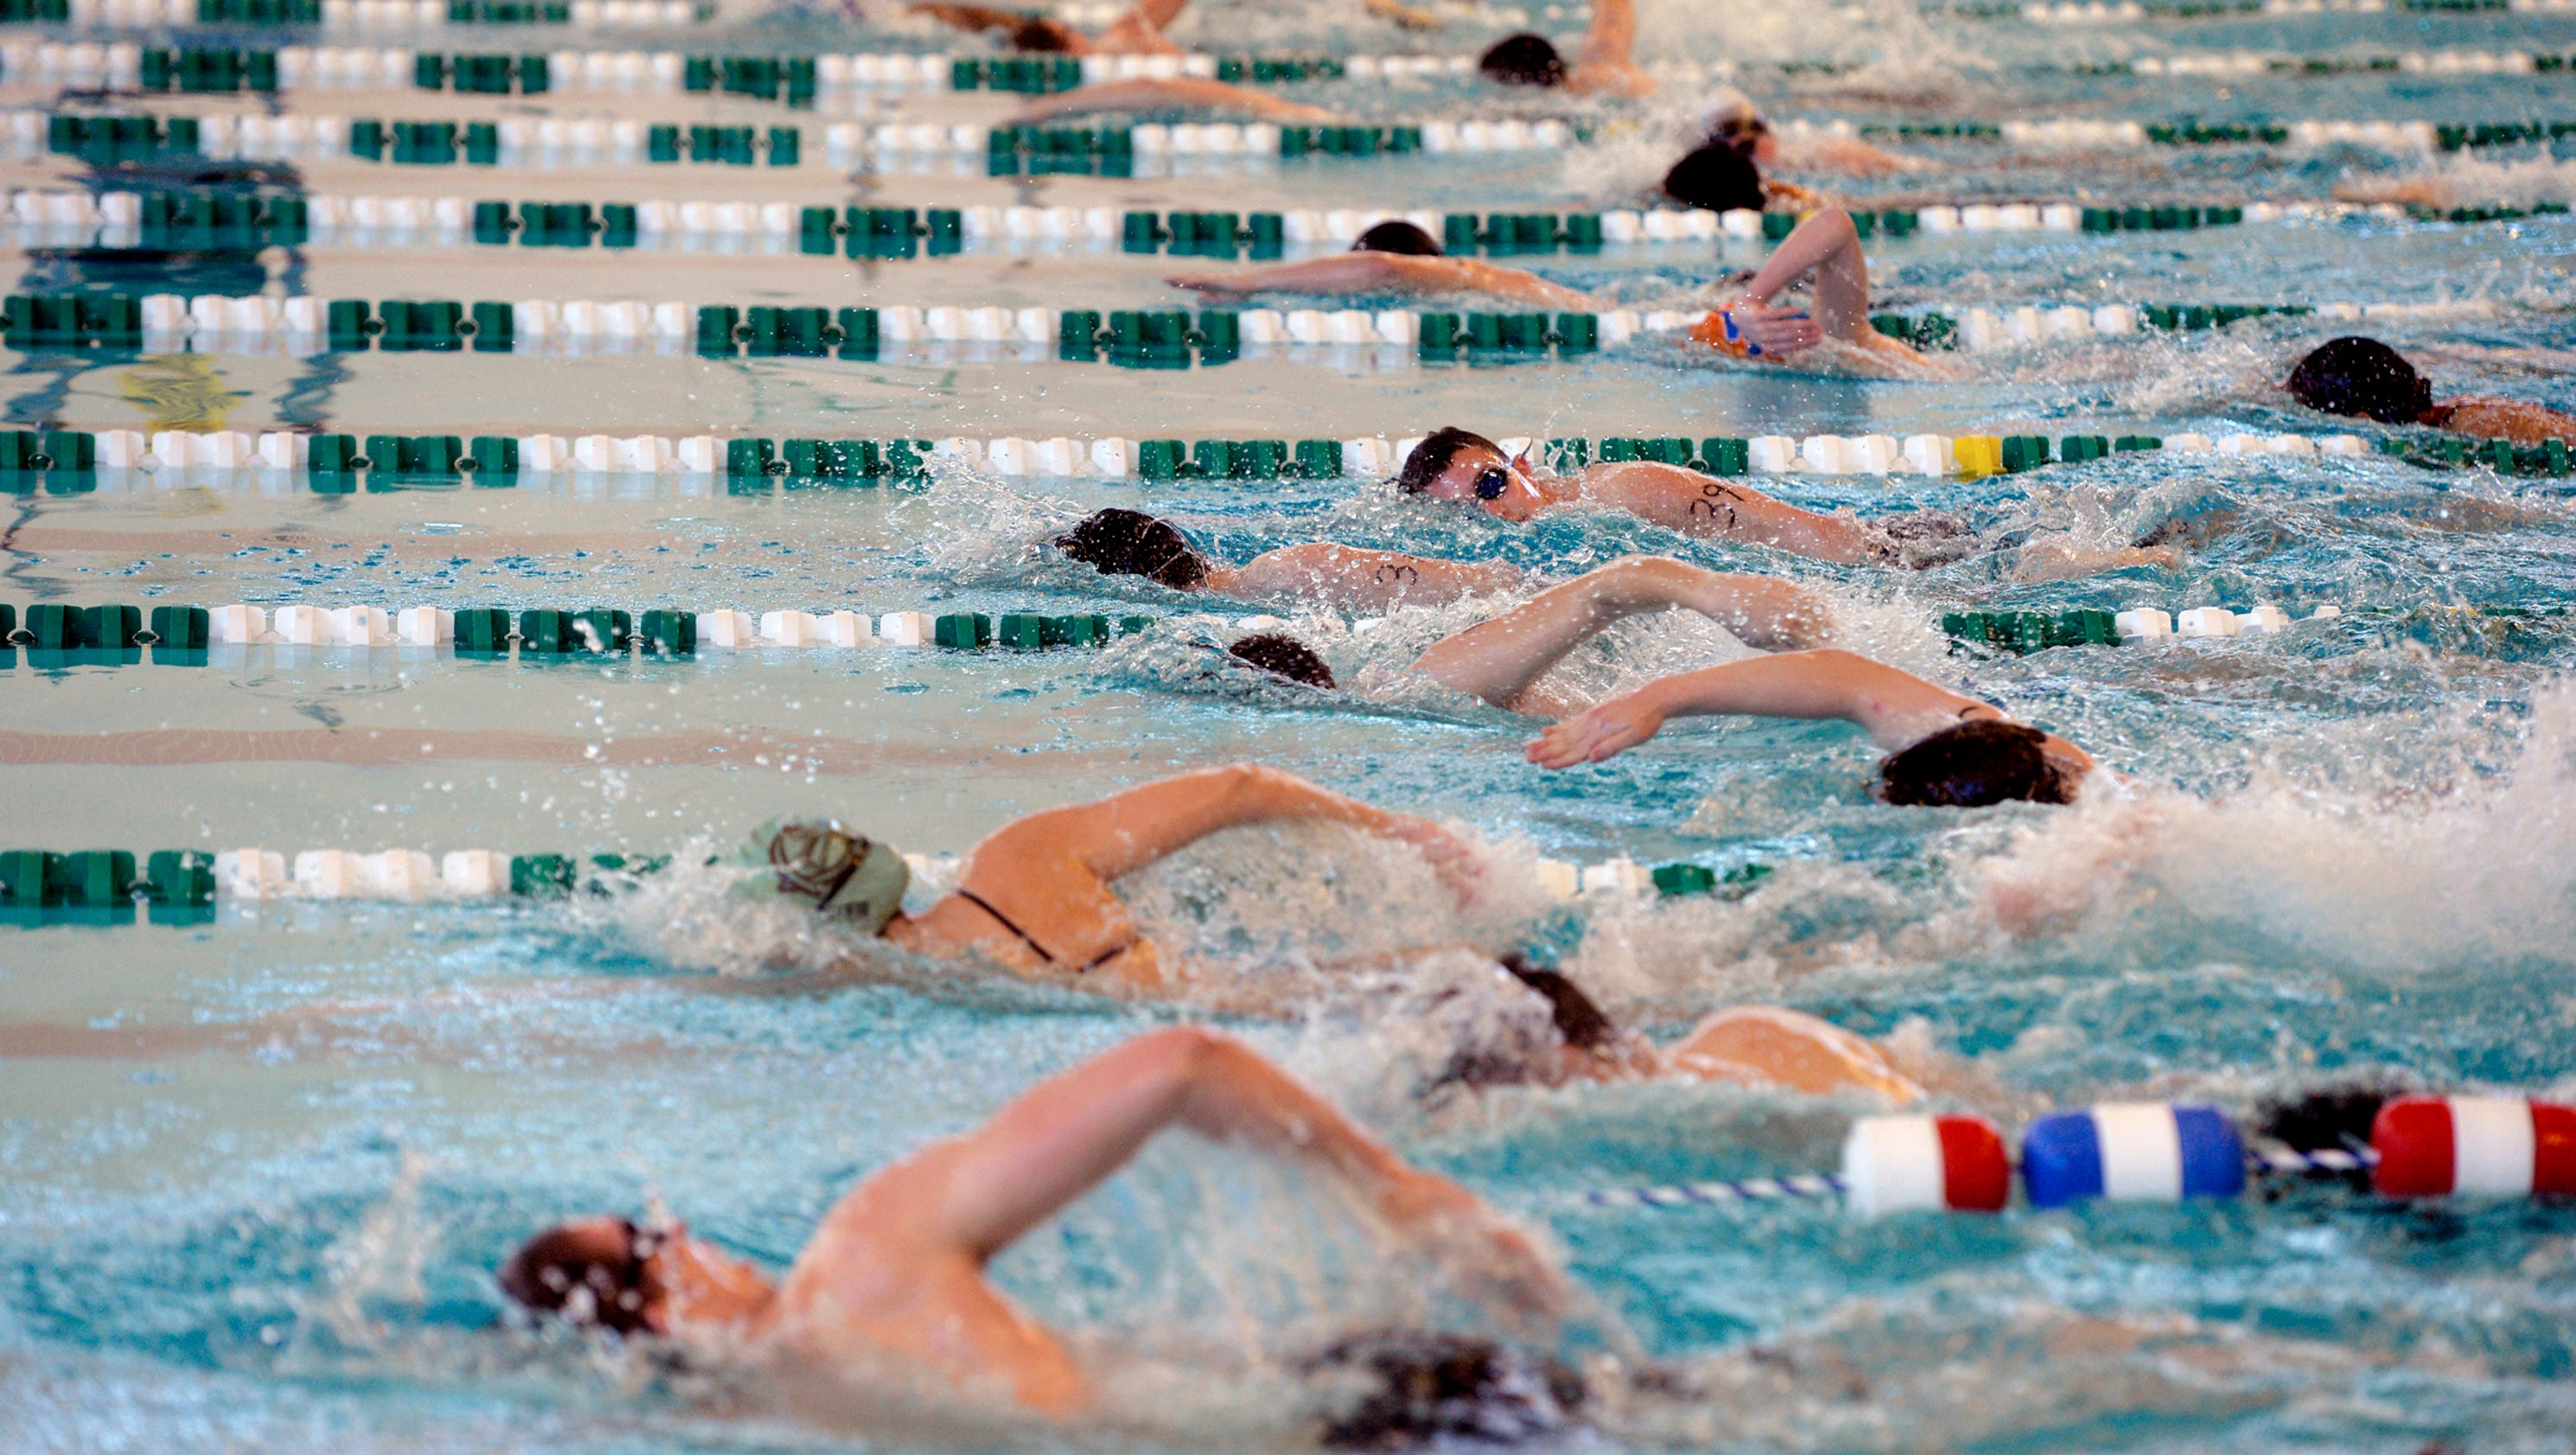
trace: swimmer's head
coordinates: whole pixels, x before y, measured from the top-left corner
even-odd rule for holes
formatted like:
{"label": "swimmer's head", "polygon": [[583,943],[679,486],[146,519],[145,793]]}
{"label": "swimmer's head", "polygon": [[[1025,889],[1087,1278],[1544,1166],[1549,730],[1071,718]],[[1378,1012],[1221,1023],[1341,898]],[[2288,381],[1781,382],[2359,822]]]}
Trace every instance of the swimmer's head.
{"label": "swimmer's head", "polygon": [[871,935],[881,934],[898,913],[909,882],[909,865],[891,845],[854,835],[830,820],[783,821],[766,827],[756,836],[778,895],[803,902],[820,914]]}
{"label": "swimmer's head", "polygon": [[1425,437],[1407,457],[1395,482],[1399,493],[1440,501],[1474,503],[1499,518],[1516,522],[1528,520],[1548,503],[1516,462],[1506,457],[1494,441],[1457,427],[1444,427]]}
{"label": "swimmer's head", "polygon": [[2431,386],[2408,361],[2383,342],[2366,337],[2348,336],[2329,341],[2298,361],[2285,384],[2289,392],[2304,406],[2323,412],[2371,419],[2391,425],[2419,422],[2432,408]]}
{"label": "swimmer's head", "polygon": [[1888,757],[1882,766],[1879,796],[1886,803],[1911,806],[1980,807],[2011,799],[2057,804],[2071,803],[2082,772],[2052,758],[2046,750],[2047,735],[2035,729],[1996,718],[1975,718],[1937,732]]}
{"label": "swimmer's head", "polygon": [[1074,51],[1073,33],[1060,23],[1050,19],[1030,17],[1015,25],[1009,33],[1009,43],[1013,49],[1024,52],[1061,53]]}
{"label": "swimmer's head", "polygon": [[1421,227],[1408,221],[1390,220],[1378,223],[1362,233],[1353,245],[1352,251],[1385,253],[1415,256],[1440,256],[1444,254],[1440,243]]}
{"label": "swimmer's head", "polygon": [[1715,211],[1742,210],[1762,211],[1766,200],[1758,171],[1749,152],[1714,140],[1683,157],[1668,172],[1662,184],[1667,195],[1687,206]]}
{"label": "swimmer's head", "polygon": [[1266,673],[1294,682],[1326,690],[1335,689],[1336,682],[1327,664],[1309,648],[1291,637],[1274,633],[1261,633],[1237,640],[1228,647],[1226,654]]}
{"label": "swimmer's head", "polygon": [[1780,138],[1751,103],[1744,103],[1744,109],[1717,113],[1708,120],[1708,144],[1712,147],[1724,147],[1756,167],[1766,167],[1780,156]]}
{"label": "swimmer's head", "polygon": [[605,1329],[624,1335],[661,1332],[666,1296],[652,1264],[662,1238],[623,1217],[591,1217],[562,1222],[530,1238],[501,1266],[496,1279],[503,1293],[525,1309],[585,1328]]}
{"label": "swimmer's head", "polygon": [[1508,36],[1491,47],[1479,58],[1478,68],[1487,78],[1503,85],[1553,87],[1564,85],[1568,69],[1556,47],[1543,36],[1526,32]]}
{"label": "swimmer's head", "polygon": [[[1474,984],[1440,986],[1433,1000],[1413,1011],[1454,1038],[1455,1046],[1446,1063],[1418,1089],[1427,1097],[1453,1085],[1471,1088],[1561,1082],[1576,1064],[1618,1051],[1626,1038],[1613,1021],[1567,975],[1533,966],[1519,955],[1506,955],[1497,963],[1532,996],[1474,994]],[[1532,1013],[1543,1007],[1544,1021]]]}
{"label": "swimmer's head", "polygon": [[1303,1371],[1327,1386],[1322,1444],[1339,1450],[1394,1451],[1467,1443],[1479,1446],[1506,1445],[1558,1435],[1573,1425],[1587,1395],[1579,1375],[1555,1359],[1531,1356],[1485,1339],[1455,1334],[1392,1330],[1359,1334],[1338,1341],[1303,1362]]}
{"label": "swimmer's head", "polygon": [[1094,566],[1100,573],[1136,575],[1176,590],[1192,590],[1204,583],[1211,573],[1211,564],[1193,548],[1182,532],[1168,523],[1134,510],[1111,508],[1095,512],[1053,543],[1074,559]]}

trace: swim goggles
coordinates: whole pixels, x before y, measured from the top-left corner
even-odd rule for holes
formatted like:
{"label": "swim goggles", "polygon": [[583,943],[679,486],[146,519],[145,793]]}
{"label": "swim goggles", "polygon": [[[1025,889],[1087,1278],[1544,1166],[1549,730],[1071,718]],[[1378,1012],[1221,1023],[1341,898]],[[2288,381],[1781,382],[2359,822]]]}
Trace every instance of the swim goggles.
{"label": "swim goggles", "polygon": [[1497,465],[1488,467],[1478,474],[1472,486],[1477,499],[1489,501],[1501,498],[1509,488],[1510,474],[1505,467]]}

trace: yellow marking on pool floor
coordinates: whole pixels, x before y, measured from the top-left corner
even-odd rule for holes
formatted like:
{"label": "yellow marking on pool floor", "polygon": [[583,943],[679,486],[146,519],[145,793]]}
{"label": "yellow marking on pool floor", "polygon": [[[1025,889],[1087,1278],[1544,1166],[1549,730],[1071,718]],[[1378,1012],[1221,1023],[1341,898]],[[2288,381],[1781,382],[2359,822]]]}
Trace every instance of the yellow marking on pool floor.
{"label": "yellow marking on pool floor", "polygon": [[228,388],[224,374],[205,356],[189,353],[150,356],[117,376],[122,398],[145,410],[152,430],[222,430],[230,409],[250,394]]}

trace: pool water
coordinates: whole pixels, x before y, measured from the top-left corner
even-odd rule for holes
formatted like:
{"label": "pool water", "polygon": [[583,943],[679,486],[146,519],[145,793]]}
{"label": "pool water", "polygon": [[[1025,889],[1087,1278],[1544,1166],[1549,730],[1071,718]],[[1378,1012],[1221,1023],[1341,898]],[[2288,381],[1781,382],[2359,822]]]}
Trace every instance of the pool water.
{"label": "pool water", "polygon": [[[1174,1136],[999,1261],[1003,1286],[1100,1359],[1115,1419],[1076,1434],[887,1401],[826,1425],[772,1417],[722,1373],[495,1331],[494,1264],[555,1216],[663,1203],[730,1250],[777,1268],[853,1179],[1146,1027],[1213,1020],[1278,1057],[1404,1149],[1538,1227],[1592,1301],[1552,1351],[1587,1367],[1604,1449],[2563,1451],[2576,1421],[2576,1211],[2562,1204],[2391,1206],[2312,1186],[2230,1203],[1860,1222],[1816,1201],[1668,1210],[1587,1206],[1590,1190],[1830,1169],[1858,1104],[1695,1084],[1420,1097],[1456,1027],[1407,1020],[1405,986],[1316,984],[1304,966],[1416,944],[1539,945],[1623,1019],[1671,1036],[1719,1006],[1779,1002],[1961,1062],[1958,1101],[2004,1120],[2104,1099],[2206,1099],[2234,1111],[2344,1075],[2576,1097],[2576,521],[2564,482],[2351,457],[2135,455],[1984,481],[1773,477],[1763,487],[1817,509],[1954,511],[1981,529],[2100,546],[2186,520],[2189,563],[2030,586],[1988,556],[1908,576],[1825,566],[1584,512],[1514,529],[1351,482],[1025,480],[944,466],[918,487],[722,490],[664,475],[329,496],[224,473],[3,499],[4,601],[1100,612],[1159,621],[1094,653],[750,650],[665,659],[469,662],[441,652],[250,646],[195,667],[46,665],[15,652],[0,675],[0,819],[8,845],[670,854],[681,867],[569,902],[227,903],[212,924],[0,928],[0,1449],[389,1451],[1293,1447],[1311,1437],[1290,1363],[1341,1331],[1397,1323],[1491,1330],[1491,1314],[1380,1258],[1327,1197],[1247,1158]],[[2292,317],[1965,355],[1973,382],[1863,381],[1708,366],[1648,348],[1473,369],[1329,354],[1144,373],[964,345],[886,362],[637,356],[0,354],[17,426],[944,437],[1402,438],[1451,422],[1497,435],[2336,433],[2272,386],[2328,326]],[[2081,742],[2121,780],[2072,809],[1892,810],[1868,798],[1877,753],[1843,725],[1697,723],[1602,766],[1549,775],[1521,759],[1535,726],[1410,679],[1412,656],[1492,602],[1369,616],[1177,595],[1070,566],[1041,542],[1107,503],[1168,515],[1223,560],[1317,538],[1570,574],[1636,551],[1801,579],[1831,594],[1851,644]],[[1503,903],[1463,914],[1407,856],[1321,830],[1231,834],[1120,886],[1141,918],[1225,986],[1305,986],[1292,1016],[1129,1005],[888,962],[760,909],[701,864],[774,814],[827,811],[928,856],[958,853],[1014,815],[1247,758],[1468,829],[1492,848]],[[2563,120],[2564,74],[2085,75],[2077,64],[2243,50],[2303,56],[2576,50],[2576,21],[2552,13],[2404,11],[2052,24],[1876,3],[1812,16],[1648,3],[1640,55],[1728,62],[1773,116],[1825,122]],[[2322,212],[2188,233],[1927,235],[1872,246],[1874,283],[1899,308],[2134,302],[2430,304],[2370,325],[2454,391],[2576,407],[2576,225],[2563,215],[2469,224]],[[1158,281],[1173,260],[1063,247],[874,263],[782,254],[388,245],[140,264],[15,241],[16,290],[1128,308],[1192,306]],[[1526,209],[1636,205],[1695,106],[1674,94],[1640,108],[1580,104],[1599,139],[1563,154],[1217,163],[1184,177],[993,179],[772,168],[284,169],[312,193],[1140,207]],[[2568,202],[2576,177],[2544,144],[2417,156],[2253,144],[2067,155],[1965,140],[1893,143],[1912,170],[1844,185],[1860,201],[2330,202],[2338,187],[2427,182],[2457,206]],[[2276,636],[2005,656],[1948,650],[1944,611],[2267,605],[2344,613]],[[1512,22],[1462,5],[1425,38],[1323,6],[1207,5],[1174,31],[1196,50],[1471,53]],[[382,92],[288,94],[287,110],[404,117],[599,116],[770,125],[778,108],[722,97]],[[1761,246],[1728,241],[1523,261],[1634,309],[1701,307]],[[731,51],[929,49],[917,24],[745,8],[625,44]],[[1629,623],[1562,671],[1597,692],[1745,650],[1713,627],[1667,618]],[[1767,871],[1710,897],[1549,899],[1538,857]],[[1554,113],[1469,86],[1336,81],[1295,93],[1373,119]],[[1207,650],[1258,611],[1317,647],[1347,689],[1328,696],[1258,681]],[[941,94],[870,103],[906,120],[991,121],[1004,98]],[[496,28],[442,32],[456,51],[573,45]],[[65,158],[18,158],[13,187],[84,176]],[[166,115],[242,108],[243,97],[131,102]],[[9,107],[53,107],[58,89],[12,80]]]}

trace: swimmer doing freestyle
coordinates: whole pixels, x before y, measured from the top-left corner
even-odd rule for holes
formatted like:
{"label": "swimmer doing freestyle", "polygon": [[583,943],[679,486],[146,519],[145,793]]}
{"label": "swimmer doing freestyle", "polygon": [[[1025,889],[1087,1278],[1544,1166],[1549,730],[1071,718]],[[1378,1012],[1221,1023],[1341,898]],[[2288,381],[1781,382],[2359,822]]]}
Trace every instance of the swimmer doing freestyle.
{"label": "swimmer doing freestyle", "polygon": [[2395,424],[2419,424],[2478,437],[2531,445],[2556,440],[2576,443],[2576,417],[2527,401],[2488,396],[2466,396],[2435,403],[2429,381],[2391,347],[2375,339],[2355,336],[2333,339],[2300,359],[2284,386],[2302,405],[2322,412]]}
{"label": "swimmer doing freestyle", "polygon": [[[1739,715],[1854,722],[1891,754],[1881,765],[1877,795],[1892,805],[1974,807],[2012,799],[2069,803],[2094,761],[2073,743],[2009,720],[1998,708],[1848,651],[1812,646],[1829,630],[1829,609],[1817,593],[1780,579],[1710,572],[1664,558],[1631,557],[1539,594],[1526,604],[1436,643],[1415,662],[1415,669],[1452,688],[1509,710],[1562,719],[1528,748],[1529,760],[1552,770],[1603,760],[1653,737],[1672,716]],[[1538,686],[1550,668],[1621,619],[1674,608],[1697,611],[1752,645],[1779,651],[1666,677],[1606,702],[1587,705],[1556,698]]]}
{"label": "swimmer doing freestyle", "polygon": [[[1179,775],[1100,800],[1027,815],[991,833],[966,856],[955,888],[915,918],[899,910],[910,874],[900,853],[827,822],[792,822],[768,832],[762,853],[776,891],[829,919],[920,955],[980,961],[1025,978],[1045,978],[1102,993],[1150,998],[1185,991],[1186,967],[1165,967],[1159,949],[1134,923],[1110,882],[1228,828],[1293,821],[1337,823],[1416,847],[1464,905],[1487,891],[1486,876],[1471,844],[1425,820],[1372,808],[1271,768],[1242,765]],[[1568,1040],[1568,1060],[1526,1067],[1522,1079],[1605,1079],[1674,1075],[1907,1100],[1918,1092],[1866,1043],[1819,1021],[1784,1011],[1757,1009],[1718,1016],[1670,1053],[1654,1053],[1641,1042],[1588,1032]],[[1531,973],[1467,950],[1488,967],[1499,964],[1528,982]],[[1397,958],[1455,950],[1455,946],[1425,946]]]}
{"label": "swimmer doing freestyle", "polygon": [[1227,273],[1180,273],[1166,276],[1165,283],[1226,300],[1268,293],[1404,296],[1481,295],[1564,310],[1593,310],[1602,306],[1597,299],[1524,270],[1498,266],[1475,258],[1449,256],[1424,229],[1406,220],[1381,221],[1364,231],[1347,252],[1297,262],[1258,266]]}
{"label": "swimmer doing freestyle", "polygon": [[[1067,1421],[1094,1411],[1096,1376],[1061,1335],[1016,1306],[988,1280],[989,1261],[1131,1161],[1158,1132],[1174,1125],[1305,1168],[1336,1190],[1393,1251],[1421,1261],[1518,1328],[1544,1339],[1570,1303],[1570,1287],[1520,1230],[1453,1181],[1408,1165],[1333,1106],[1235,1040],[1199,1029],[1177,1028],[1144,1035],[1030,1089],[970,1133],[935,1143],[867,1176],[832,1206],[784,1274],[775,1280],[673,1224],[645,1227],[617,1215],[566,1220],[531,1237],[498,1271],[502,1291],[525,1308],[581,1326],[741,1348],[775,1374],[842,1377],[926,1375],[961,1394],[989,1390],[1032,1412]],[[1555,1398],[1522,1397],[1523,1418],[1557,1425],[1581,1393],[1571,1376],[1545,1379]],[[1434,1430],[1350,1429],[1346,1410],[1338,1443]],[[1393,1383],[1433,1377],[1359,1352]]]}
{"label": "swimmer doing freestyle", "polygon": [[[1515,34],[1495,44],[1479,59],[1480,74],[1504,86],[1561,89],[1571,93],[1643,97],[1656,85],[1633,61],[1634,21],[1632,0],[1595,0],[1593,18],[1577,61],[1570,68],[1552,43],[1534,34]],[[1223,112],[1282,122],[1327,122],[1336,118],[1323,108],[1291,102],[1252,88],[1201,78],[1136,78],[1091,84],[1029,101],[1009,118],[1015,125],[1087,113]],[[1085,44],[1078,35],[1049,21],[1006,26],[1002,13],[986,11],[994,28],[1012,28],[1015,43],[1031,49],[1066,50]],[[1152,30],[1155,39],[1182,7],[1174,0],[1162,0]],[[966,11],[974,7],[931,6],[932,11]],[[1148,9],[1141,3],[1131,18]]]}
{"label": "swimmer doing freestyle", "polygon": [[[1520,525],[1548,511],[1597,505],[1621,510],[1690,536],[1765,547],[1825,562],[1920,569],[1945,565],[1987,548],[1963,523],[1942,512],[1918,512],[1869,521],[1844,513],[1825,515],[1788,504],[1736,480],[1713,477],[1685,467],[1650,461],[1603,462],[1560,475],[1535,466],[1526,454],[1509,458],[1497,442],[1457,427],[1445,427],[1424,438],[1407,457],[1395,482],[1398,493],[1444,503],[1474,504],[1496,519]],[[2011,573],[2019,581],[2045,581],[2134,566],[2175,567],[2183,559],[2180,549],[2164,542],[2105,548],[2078,547],[2061,541],[2034,541],[2020,547]]]}

